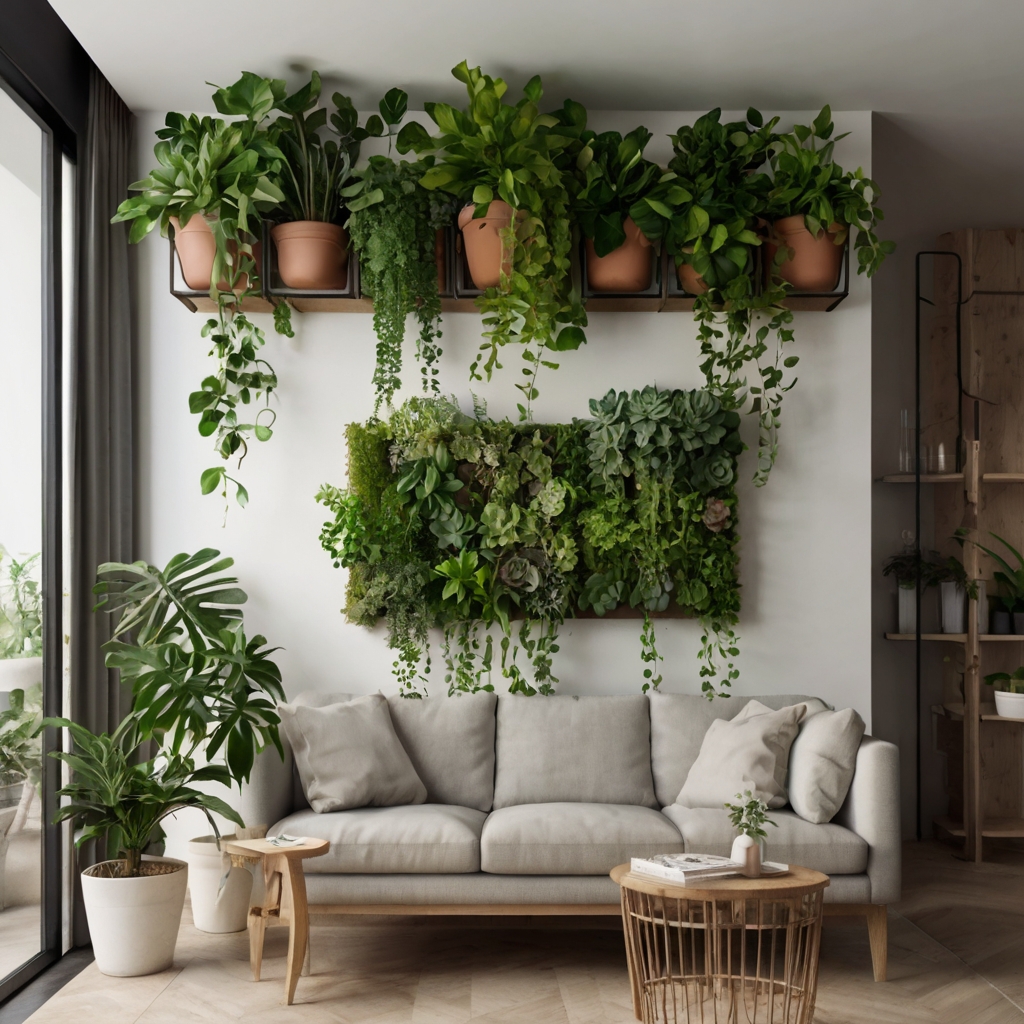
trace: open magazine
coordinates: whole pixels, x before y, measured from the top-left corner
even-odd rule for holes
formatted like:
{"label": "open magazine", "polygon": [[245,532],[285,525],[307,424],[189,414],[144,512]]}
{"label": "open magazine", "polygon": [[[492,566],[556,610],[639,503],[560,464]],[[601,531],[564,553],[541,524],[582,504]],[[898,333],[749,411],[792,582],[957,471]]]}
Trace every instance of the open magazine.
{"label": "open magazine", "polygon": [[[700,854],[665,854],[644,858],[631,858],[631,872],[684,885],[694,885],[703,880],[740,875],[742,865],[728,857]],[[764,860],[761,865],[762,877],[783,874],[789,870],[789,865]]]}

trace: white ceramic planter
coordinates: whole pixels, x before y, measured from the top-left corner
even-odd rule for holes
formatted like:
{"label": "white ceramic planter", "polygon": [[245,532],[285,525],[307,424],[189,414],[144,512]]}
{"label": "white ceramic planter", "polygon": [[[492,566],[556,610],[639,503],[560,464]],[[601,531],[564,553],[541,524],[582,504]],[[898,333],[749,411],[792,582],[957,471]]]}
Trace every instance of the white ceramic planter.
{"label": "white ceramic planter", "polygon": [[102,974],[118,977],[131,977],[157,973],[171,967],[182,913],[188,878],[186,862],[169,858],[147,857],[145,861],[177,866],[177,870],[170,873],[132,878],[102,878],[83,872],[81,877],[83,896],[96,964]]}
{"label": "white ceramic planter", "polygon": [[898,633],[903,634],[916,633],[916,620],[917,598],[916,589],[898,586]]}
{"label": "white ceramic planter", "polygon": [[966,592],[959,584],[952,582],[940,582],[942,625],[942,633],[956,634],[964,632]]}
{"label": "white ceramic planter", "polygon": [[761,864],[764,858],[764,845],[763,841],[756,840],[742,833],[734,839],[729,857],[738,864],[743,865],[740,869],[740,873],[748,877],[757,878],[761,873]]}
{"label": "white ceramic planter", "polygon": [[997,714],[1003,717],[1024,719],[1024,694],[996,691],[994,695]]}
{"label": "white ceramic planter", "polygon": [[[217,849],[215,836],[210,835],[191,840],[188,845],[189,887],[194,924],[200,930],[211,933],[226,933],[242,931],[246,928],[253,881],[253,876],[247,869],[230,865],[230,856]],[[233,839],[234,834],[221,839]]]}

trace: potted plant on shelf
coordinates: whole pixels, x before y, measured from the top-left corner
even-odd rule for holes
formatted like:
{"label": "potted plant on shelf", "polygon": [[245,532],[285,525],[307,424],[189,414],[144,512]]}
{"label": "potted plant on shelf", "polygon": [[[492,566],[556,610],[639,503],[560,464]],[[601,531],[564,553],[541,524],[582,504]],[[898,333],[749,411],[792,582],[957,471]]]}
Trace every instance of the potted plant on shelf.
{"label": "potted plant on shelf", "polygon": [[885,215],[878,206],[879,187],[859,169],[849,173],[833,160],[834,145],[849,133],[835,136],[830,107],[826,104],[811,125],[796,125],[791,132],[779,136],[772,155],[773,182],[766,210],[772,222],[767,252],[766,274],[799,291],[831,293],[838,283],[843,254],[851,228],[858,229],[854,247],[857,255],[858,271],[872,277],[886,256],[895,250],[895,242],[879,240],[875,230]]}
{"label": "potted plant on shelf", "polygon": [[611,131],[599,134],[587,129],[581,136],[582,148],[576,160],[579,189],[573,201],[573,212],[585,236],[587,281],[592,290],[607,292],[638,292],[646,290],[651,284],[654,246],[629,214],[632,205],[647,195],[660,180],[662,173],[658,165],[643,158],[643,152],[652,134],[641,125],[623,137],[617,132]]}
{"label": "potted plant on shelf", "polygon": [[[997,714],[1003,717],[1024,720],[1024,665],[1015,670],[1012,674],[1004,672],[992,673],[984,677],[985,684],[994,687],[994,698]],[[998,684],[1003,684],[1001,688],[995,688]]]}
{"label": "potted plant on shelf", "polygon": [[754,796],[750,790],[735,794],[739,804],[724,804],[733,827],[739,833],[733,841],[730,856],[731,860],[740,865],[740,873],[745,876],[755,878],[760,877],[762,864],[764,860],[764,841],[767,836],[764,826],[768,824],[777,827],[777,823],[767,816],[768,808],[766,802]]}
{"label": "potted plant on shelf", "polygon": [[[652,194],[634,203],[630,214],[649,238],[661,238],[676,263],[681,287],[693,296],[702,358],[701,368],[709,388],[725,402],[740,405],[750,396],[749,413],[758,417],[759,433],[755,486],[766,483],[777,454],[782,398],[797,382],[785,382],[786,372],[796,366],[799,357],[784,354],[784,346],[793,340],[792,314],[781,305],[785,290],[777,285],[759,288],[755,276],[755,255],[762,241],[756,230],[771,182],[763,171],[776,138],[777,117],[765,122],[759,111],[750,107],[744,121],[721,123],[721,110],[716,108],[672,136],[674,155],[668,171]],[[769,339],[774,339],[774,358],[769,358]],[[747,371],[753,370],[753,380],[748,382]]]}
{"label": "potted plant on shelf", "polygon": [[931,581],[940,587],[942,633],[963,633],[965,629],[965,608],[967,598],[978,599],[978,582],[968,579],[964,566],[955,556],[951,556],[944,561],[933,566]]}
{"label": "potted plant on shelf", "polygon": [[571,106],[577,128],[568,128],[555,116],[539,112],[542,89],[539,75],[530,80],[516,105],[503,102],[507,84],[461,62],[452,74],[467,87],[469,106],[464,112],[443,103],[426,103],[425,108],[442,133],[432,140],[422,127],[409,125],[405,144],[419,152],[440,149],[439,161],[427,170],[420,181],[424,188],[451,193],[465,204],[458,220],[474,283],[485,292],[476,301],[484,315],[485,337],[469,371],[472,380],[488,379],[499,368],[502,349],[512,343],[522,346],[524,382],[516,385],[524,396],[519,414],[528,420],[532,401],[537,397],[537,376],[541,367],[558,368],[549,353],[576,349],[585,342],[586,315],[570,280],[572,232],[569,218],[572,178],[564,166],[564,152],[577,143],[580,117],[585,125],[585,111],[577,104]]}
{"label": "potted plant on shelf", "polygon": [[[338,92],[333,94],[334,111],[319,106],[322,85],[319,74],[314,71],[308,84],[276,104],[283,115],[274,120],[269,134],[283,154],[275,181],[283,195],[282,210],[286,216],[270,230],[277,252],[278,272],[285,287],[313,291],[343,290],[348,280],[348,236],[343,224],[348,212],[353,212],[373,201],[372,192],[364,192],[362,181],[351,181],[361,142],[369,136],[380,136],[385,128],[381,117],[373,114],[364,129],[358,125],[358,115],[350,98]],[[380,105],[390,127],[405,114],[391,108],[390,101],[397,98],[393,89]],[[323,138],[325,128],[332,137]]]}
{"label": "potted plant on shelf", "polygon": [[[281,751],[275,702],[283,698],[279,672],[261,635],[246,640],[239,607],[247,599],[234,577],[221,575],[234,563],[210,548],[174,557],[162,571],[143,562],[101,564],[94,592],[102,596],[97,606],[117,615],[113,638],[104,647],[106,664],[132,685],[132,711],[112,734],[97,735],[65,719],[47,719],[45,723],[70,729],[75,751],[56,754],[71,769],[72,779],[59,793],[69,800],[58,811],[57,820],[71,819],[83,826],[76,841],[103,840],[109,859],[83,871],[83,892],[97,964],[103,973],[124,976],[157,972],[170,966],[185,892],[186,864],[168,859],[142,860],[148,844],[160,838],[160,821],[181,807],[201,808],[217,836],[216,813],[241,826],[243,820],[224,800],[194,787],[199,783],[230,784],[247,780],[257,753],[271,743]],[[154,757],[143,754],[151,740],[158,745]]]}
{"label": "potted plant on shelf", "polygon": [[[1016,634],[1024,634],[1024,559],[1018,550],[1007,541],[995,533],[990,533],[992,537],[1003,545],[1006,550],[1017,561],[1017,568],[1013,567],[1002,555],[983,545],[978,544],[979,548],[1001,567],[994,572],[994,578],[1004,591],[997,599],[1004,607],[1007,620],[1012,616],[1012,632]],[[1008,620],[1004,632],[1011,632]],[[993,612],[993,620],[1002,613]],[[996,634],[1002,630],[995,628],[995,621],[993,630]]]}

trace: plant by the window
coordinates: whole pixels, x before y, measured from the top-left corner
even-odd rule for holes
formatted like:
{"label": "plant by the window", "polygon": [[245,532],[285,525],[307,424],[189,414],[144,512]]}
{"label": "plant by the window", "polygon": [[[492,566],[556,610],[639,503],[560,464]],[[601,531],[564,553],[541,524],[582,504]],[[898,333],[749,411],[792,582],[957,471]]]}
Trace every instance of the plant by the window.
{"label": "plant by the window", "polygon": [[378,339],[374,385],[376,390],[375,413],[382,403],[390,407],[394,393],[401,387],[402,348],[407,315],[414,314],[420,327],[416,343],[423,391],[439,394],[438,371],[441,308],[436,257],[436,232],[451,222],[452,206],[418,184],[433,160],[397,163],[386,156],[374,156],[359,174],[372,201],[352,214],[349,224],[353,245],[360,256],[361,287],[374,301],[374,329]]}
{"label": "plant by the window", "polygon": [[37,553],[19,561],[11,555],[0,544],[0,659],[38,657],[42,655],[42,598],[38,581],[33,577],[40,559]]}
{"label": "plant by the window", "polygon": [[[440,149],[439,161],[426,171],[420,182],[426,188],[443,190],[476,207],[474,217],[484,217],[492,200],[501,199],[513,209],[513,223],[503,234],[504,247],[511,255],[511,272],[476,301],[484,316],[484,340],[470,368],[471,380],[490,379],[494,370],[501,368],[501,351],[509,344],[521,345],[523,359],[520,414],[524,421],[530,418],[540,367],[558,368],[550,353],[574,350],[585,342],[586,315],[570,277],[572,238],[570,219],[572,176],[563,169],[565,151],[576,143],[579,127],[566,131],[556,116],[539,112],[542,85],[538,75],[525,86],[523,98],[513,105],[502,100],[508,87],[502,79],[494,79],[463,61],[452,73],[467,89],[470,104],[464,112],[444,103],[426,103],[425,109],[442,133],[434,139],[410,126],[403,145],[421,151]],[[585,126],[586,113],[577,103],[572,109]]]}
{"label": "plant by the window", "polygon": [[[635,202],[630,214],[649,238],[661,238],[678,266],[689,264],[707,289],[694,297],[694,312],[703,361],[700,365],[710,391],[739,408],[751,397],[749,412],[759,419],[759,440],[754,485],[765,484],[777,455],[782,397],[797,381],[785,382],[785,371],[795,366],[799,357],[784,355],[784,346],[793,340],[792,314],[780,305],[786,290],[775,281],[760,289],[754,278],[754,251],[762,243],[756,229],[772,182],[762,170],[776,141],[777,116],[765,123],[760,112],[750,107],[745,120],[723,124],[718,107],[672,136],[674,154],[667,173],[652,194]],[[774,358],[764,364],[771,338],[775,344]],[[754,381],[748,381],[747,367],[753,367]]]}
{"label": "plant by the window", "polygon": [[598,134],[587,129],[580,136],[582,147],[576,159],[577,174],[580,181],[579,190],[573,201],[573,212],[587,238],[593,240],[596,254],[601,257],[608,255],[627,241],[623,225],[633,205],[647,196],[663,175],[658,165],[642,156],[652,134],[642,125],[622,137],[618,132],[610,131]]}
{"label": "plant by the window", "polygon": [[768,807],[766,802],[753,796],[752,791],[747,790],[742,793],[736,793],[736,799],[741,802],[737,804],[724,803],[724,807],[729,813],[730,822],[737,833],[756,841],[767,838],[766,825],[777,827],[777,823],[768,817]]}
{"label": "plant by the window", "polygon": [[992,532],[992,537],[1001,543],[1006,550],[1017,562],[1016,569],[999,553],[981,544],[976,545],[1001,567],[994,572],[994,579],[1003,588],[1003,593],[999,598],[1007,611],[1011,613],[1024,609],[1024,556],[1006,540]]}
{"label": "plant by the window", "polygon": [[39,737],[39,729],[41,722],[41,688],[37,683],[26,691],[18,688],[9,692],[9,707],[0,713],[0,787],[25,782],[33,786],[39,783],[41,768],[41,751]]}
{"label": "plant by the window", "polygon": [[[825,105],[811,125],[796,125],[791,132],[780,135],[774,145],[772,158],[773,182],[766,206],[766,213],[775,219],[803,214],[806,227],[817,239],[835,223],[839,229],[832,237],[836,245],[844,245],[852,228],[858,229],[854,249],[857,256],[858,272],[870,277],[876,272],[886,256],[894,251],[895,243],[878,239],[876,229],[885,216],[877,204],[880,193],[876,183],[865,176],[860,168],[852,172],[845,171],[834,159],[834,144],[850,133],[835,136],[830,106]],[[784,258],[785,246],[780,248],[780,257]]]}
{"label": "plant by the window", "polygon": [[[412,398],[385,420],[349,426],[349,489],[325,486],[316,497],[334,513],[320,535],[336,566],[349,569],[347,616],[370,627],[386,616],[398,679],[406,696],[420,694],[429,628],[444,629],[443,651],[448,689],[493,689],[492,675],[499,670],[511,692],[551,693],[558,682],[553,670],[560,624],[580,608],[605,613],[623,603],[646,612],[641,642],[645,690],[661,682],[651,614],[675,605],[703,619],[705,658],[700,674],[705,695],[716,696],[714,656],[737,654],[731,628],[739,608],[735,521],[735,459],[741,448],[737,415],[707,392],[661,392],[649,388],[594,403],[595,421],[556,425],[517,424],[487,419],[484,409],[466,417],[452,399]],[[730,663],[725,687],[737,673]],[[496,645],[490,627],[501,635]]]}

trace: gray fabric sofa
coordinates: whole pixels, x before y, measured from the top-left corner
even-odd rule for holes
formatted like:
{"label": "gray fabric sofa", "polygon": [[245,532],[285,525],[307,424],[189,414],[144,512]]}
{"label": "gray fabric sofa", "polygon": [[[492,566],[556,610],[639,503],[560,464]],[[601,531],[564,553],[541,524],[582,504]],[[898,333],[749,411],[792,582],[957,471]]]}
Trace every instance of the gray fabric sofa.
{"label": "gray fabric sofa", "polygon": [[[273,750],[260,755],[241,802],[246,824],[268,823],[271,831],[330,839],[329,855],[304,862],[310,913],[618,914],[620,892],[607,873],[630,857],[673,852],[729,853],[734,834],[724,810],[686,807],[674,803],[712,720],[736,716],[749,698],[707,701],[697,696],[654,693],[649,696],[524,697],[483,694],[411,700],[388,698],[395,729],[428,791],[427,804],[393,807],[370,807],[318,815],[307,806],[287,748],[284,763]],[[774,811],[767,857],[824,871],[832,880],[825,894],[827,912],[865,914],[868,920],[876,978],[885,977],[885,905],[900,898],[900,845],[898,751],[893,745],[865,735],[857,755],[855,776],[845,804],[830,824],[811,824],[788,809]],[[349,699],[353,695],[308,693],[296,702],[321,706]],[[773,709],[812,699],[792,694],[756,698]]]}

